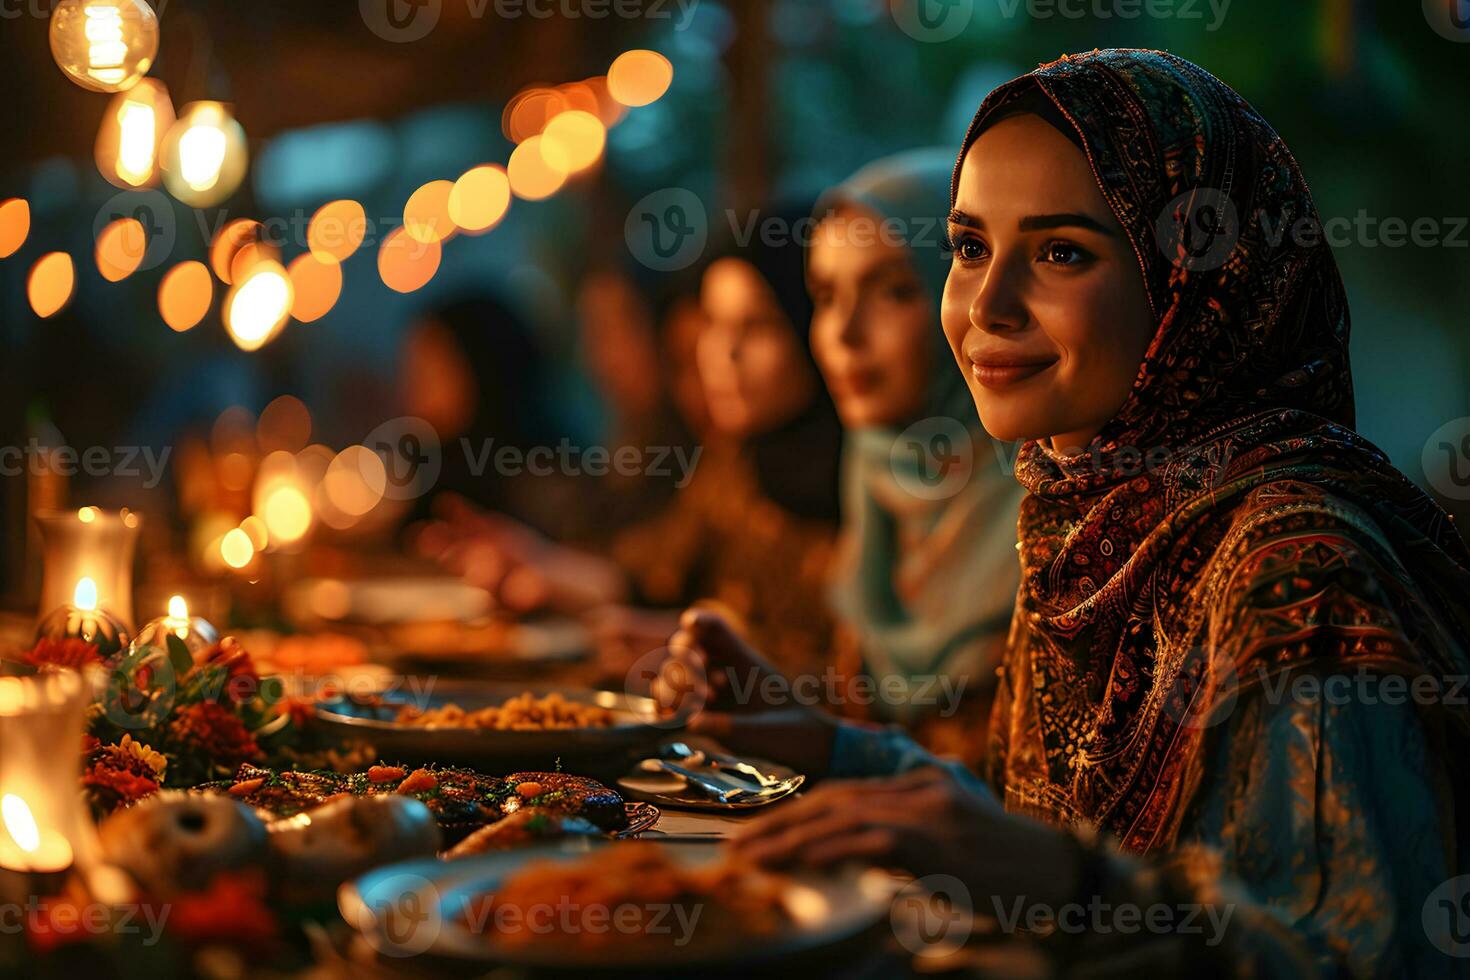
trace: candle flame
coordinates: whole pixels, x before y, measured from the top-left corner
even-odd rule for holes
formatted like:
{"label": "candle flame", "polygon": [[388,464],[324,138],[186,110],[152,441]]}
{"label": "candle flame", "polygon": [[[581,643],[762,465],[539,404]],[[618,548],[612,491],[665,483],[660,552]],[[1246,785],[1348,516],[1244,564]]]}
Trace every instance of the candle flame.
{"label": "candle flame", "polygon": [[97,508],[89,506],[78,509],[78,519],[83,523],[92,523],[97,518],[98,514]]}
{"label": "candle flame", "polygon": [[176,620],[188,620],[188,608],[184,597],[180,595],[173,595],[168,601],[168,618]]}
{"label": "candle flame", "polygon": [[0,815],[8,832],[20,849],[28,853],[33,853],[40,848],[40,833],[33,815],[25,800],[13,794],[5,794],[0,800]]}
{"label": "candle flame", "polygon": [[79,609],[86,611],[96,610],[98,599],[97,585],[91,577],[83,577],[78,582],[74,591],[73,604]]}

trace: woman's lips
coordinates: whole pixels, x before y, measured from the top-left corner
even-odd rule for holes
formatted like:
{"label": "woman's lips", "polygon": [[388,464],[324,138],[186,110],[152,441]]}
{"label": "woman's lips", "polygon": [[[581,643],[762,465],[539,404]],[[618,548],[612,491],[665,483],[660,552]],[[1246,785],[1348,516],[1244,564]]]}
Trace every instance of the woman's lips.
{"label": "woman's lips", "polygon": [[1054,359],[1050,360],[1020,361],[1008,359],[997,359],[993,360],[971,360],[971,375],[982,386],[994,389],[1001,389],[1016,385],[1042,373],[1058,362]]}

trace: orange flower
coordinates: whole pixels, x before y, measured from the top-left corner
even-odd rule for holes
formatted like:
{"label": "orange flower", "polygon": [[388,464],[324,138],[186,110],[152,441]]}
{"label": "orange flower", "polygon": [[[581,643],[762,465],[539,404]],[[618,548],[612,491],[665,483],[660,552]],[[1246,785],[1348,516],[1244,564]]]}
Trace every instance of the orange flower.
{"label": "orange flower", "polygon": [[170,937],[190,944],[224,943],[262,953],[276,937],[278,926],[266,903],[266,884],[264,876],[256,868],[245,872],[216,874],[205,891],[187,896],[173,903],[166,927]]}

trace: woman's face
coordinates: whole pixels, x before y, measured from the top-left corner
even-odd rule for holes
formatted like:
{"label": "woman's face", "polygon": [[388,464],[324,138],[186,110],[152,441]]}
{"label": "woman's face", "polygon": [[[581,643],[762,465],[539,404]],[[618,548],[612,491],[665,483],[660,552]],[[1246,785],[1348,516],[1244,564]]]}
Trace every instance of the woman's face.
{"label": "woman's face", "polygon": [[911,250],[888,235],[877,234],[882,219],[866,209],[847,207],[820,223],[808,257],[808,285],[814,305],[811,335],[813,350],[844,425],[850,428],[890,426],[911,420],[922,411],[934,367],[931,336],[936,311],[914,264]]}
{"label": "woman's face", "polygon": [[999,121],[978,138],[964,157],[949,227],[955,250],[940,315],[950,347],[969,385],[983,425],[993,437],[1004,440],[1040,439],[1059,452],[1084,447],[1125,402],[1155,329],[1140,268],[1131,246],[1097,186],[1082,151],[1040,117],[1027,114]]}
{"label": "woman's face", "polygon": [[428,422],[444,441],[464,434],[474,416],[479,394],[474,374],[466,362],[463,350],[450,329],[438,320],[431,317],[418,322],[408,333],[400,364],[399,394],[405,415],[421,418]]}
{"label": "woman's face", "polygon": [[817,381],[794,330],[775,295],[756,268],[740,258],[724,258],[710,265],[701,283],[701,300],[706,320],[696,353],[712,424],[725,433],[740,438],[771,431],[800,414],[812,402]]}

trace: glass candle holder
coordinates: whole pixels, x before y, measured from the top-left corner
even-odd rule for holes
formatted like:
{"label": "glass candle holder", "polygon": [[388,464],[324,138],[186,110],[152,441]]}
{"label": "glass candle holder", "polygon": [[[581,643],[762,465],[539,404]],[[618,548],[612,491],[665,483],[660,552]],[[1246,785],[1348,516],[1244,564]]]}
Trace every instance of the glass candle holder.
{"label": "glass candle holder", "polygon": [[[75,511],[38,511],[35,516],[43,547],[43,582],[38,616],[45,617],[68,604],[104,611],[130,631],[133,625],[132,582],[133,555],[142,521],[140,515],[128,511],[106,512],[94,507],[83,507]],[[84,580],[91,581],[90,589],[83,587]],[[79,597],[92,602],[75,602]]]}
{"label": "glass candle holder", "polygon": [[131,643],[130,651],[150,647],[160,649],[166,648],[168,636],[175,636],[184,643],[186,649],[192,654],[196,654],[214,645],[219,639],[219,634],[215,627],[201,617],[190,615],[186,600],[180,595],[174,595],[169,599],[167,615],[153,620],[143,626]]}
{"label": "glass candle holder", "polygon": [[97,857],[97,839],[81,792],[81,743],[91,691],[88,682],[76,671],[63,670],[24,676],[0,676],[0,890],[11,892],[48,888],[72,870],[88,868]]}
{"label": "glass candle holder", "polygon": [[95,646],[99,659],[106,660],[129,646],[128,630],[118,619],[96,605],[96,587],[91,579],[85,577],[77,584],[72,601],[55,608],[41,619],[36,632],[37,640],[47,639],[55,641],[70,639],[80,639]]}

